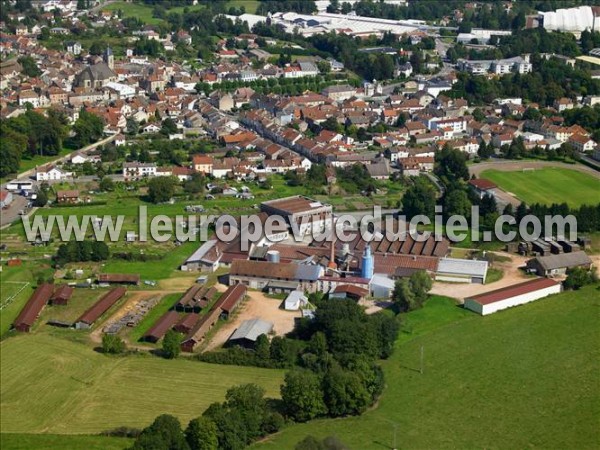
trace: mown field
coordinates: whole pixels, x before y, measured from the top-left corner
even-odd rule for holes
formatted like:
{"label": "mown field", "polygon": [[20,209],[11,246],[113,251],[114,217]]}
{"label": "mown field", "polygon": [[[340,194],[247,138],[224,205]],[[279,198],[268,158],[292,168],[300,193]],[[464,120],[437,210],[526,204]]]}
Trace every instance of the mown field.
{"label": "mown field", "polygon": [[45,333],[15,336],[0,343],[1,372],[0,403],[1,433],[94,434],[120,426],[145,427],[159,414],[166,413],[175,415],[184,423],[200,415],[207,406],[216,401],[222,401],[228,387],[252,381],[266,388],[268,396],[278,397],[283,371],[230,366],[212,365],[183,359],[165,360],[153,356],[143,355],[119,358],[102,355],[83,345]]}
{"label": "mown field", "polygon": [[[595,288],[587,288],[577,292],[566,293],[483,318],[457,307],[449,299],[433,298],[424,309],[404,316],[408,333],[402,333],[393,357],[384,363],[387,386],[377,408],[360,417],[317,421],[290,427],[266,441],[255,445],[256,448],[292,449],[308,434],[323,438],[334,434],[351,449],[380,449],[393,447],[394,426],[397,431],[397,447],[402,449],[483,448],[557,448],[597,449],[600,439],[598,420],[600,413],[600,316],[600,292]],[[420,373],[420,349],[424,351],[424,372]]]}
{"label": "mown field", "polygon": [[79,450],[122,450],[128,447],[133,443],[132,439],[87,435],[60,435],[38,434],[16,434],[2,433],[0,436],[0,447],[4,450],[54,450],[58,449]]}
{"label": "mown field", "polygon": [[482,172],[480,177],[491,180],[504,190],[511,193],[528,204],[539,203],[544,204],[561,203],[565,202],[571,206],[577,207],[583,204],[596,204],[600,202],[600,180],[590,175],[574,170],[558,168],[544,168],[531,171],[517,171],[505,172],[491,169]]}
{"label": "mown field", "polygon": [[[135,17],[148,24],[153,25],[161,23],[162,19],[153,17],[153,8],[151,5],[147,5],[140,3],[131,3],[122,1],[118,1],[107,5],[102,8],[102,10],[111,11],[122,11],[123,17]],[[167,14],[171,12],[175,12],[181,14],[184,12],[184,7],[175,7],[167,10]],[[202,8],[202,5],[188,6],[190,12]]]}

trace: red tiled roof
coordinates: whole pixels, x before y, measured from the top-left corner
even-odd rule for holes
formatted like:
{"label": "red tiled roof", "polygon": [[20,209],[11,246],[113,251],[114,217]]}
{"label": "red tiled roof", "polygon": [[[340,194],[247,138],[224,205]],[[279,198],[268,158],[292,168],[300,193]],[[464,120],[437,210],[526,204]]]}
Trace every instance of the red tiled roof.
{"label": "red tiled roof", "polygon": [[539,290],[558,285],[560,284],[560,282],[547,278],[538,278],[538,279],[527,281],[514,285],[492,291],[471,297],[467,300],[472,300],[482,305],[489,304],[505,300],[510,298]]}

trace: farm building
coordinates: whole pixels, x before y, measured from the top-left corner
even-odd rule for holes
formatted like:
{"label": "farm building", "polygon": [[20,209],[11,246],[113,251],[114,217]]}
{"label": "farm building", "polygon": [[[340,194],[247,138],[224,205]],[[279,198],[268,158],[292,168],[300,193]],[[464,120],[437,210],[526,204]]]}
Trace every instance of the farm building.
{"label": "farm building", "polygon": [[44,283],[38,286],[14,322],[13,327],[17,330],[23,332],[29,332],[31,328],[37,319],[40,313],[51,297],[53,292],[53,285]]}
{"label": "farm building", "polygon": [[300,195],[290,197],[277,199],[264,202],[260,205],[261,211],[266,213],[271,216],[274,215],[282,218],[287,221],[290,228],[293,222],[297,226],[300,235],[304,235],[309,233],[313,230],[322,230],[331,223],[332,215],[332,206]]}
{"label": "farm building", "polygon": [[284,302],[284,309],[290,311],[296,311],[304,307],[308,304],[308,299],[302,291],[294,290],[287,296]]}
{"label": "farm building", "polygon": [[351,285],[342,284],[337,286],[329,296],[331,298],[345,299],[348,298],[357,301],[363,299],[369,295],[369,290],[367,289]]}
{"label": "farm building", "polygon": [[508,308],[528,303],[553,294],[560,293],[562,289],[561,283],[547,278],[539,278],[489,292],[465,299],[464,307],[481,315],[487,315]]}
{"label": "farm building", "polygon": [[150,328],[142,338],[145,341],[156,343],[179,321],[180,317],[177,312],[173,311],[168,311],[158,319],[154,325]]}
{"label": "farm building", "polygon": [[557,254],[552,254],[544,256],[539,256],[526,262],[528,269],[535,270],[539,276],[549,276],[564,275],[568,269],[579,267],[591,270],[592,262],[588,255],[583,251],[574,251],[576,252]]}
{"label": "farm building", "polygon": [[215,305],[213,309],[221,309],[223,318],[227,319],[242,301],[245,297],[247,292],[247,288],[242,284],[238,284],[229,287],[221,296]]}
{"label": "farm building", "polygon": [[186,334],[190,332],[196,324],[200,318],[200,315],[195,313],[189,313],[179,320],[179,322],[173,327],[175,331]]}
{"label": "farm building", "polygon": [[120,284],[139,285],[140,283],[140,274],[98,274],[98,283],[116,284]]}
{"label": "farm building", "polygon": [[[316,290],[319,277],[323,275],[324,270],[322,266],[318,265],[287,263],[279,263],[263,261],[234,260],[232,264],[229,279],[231,284],[241,283],[255,289],[266,289],[274,292],[278,289],[284,288],[290,291],[297,289],[313,292]],[[291,286],[276,287],[283,282],[293,282]]]}
{"label": "farm building", "polygon": [[221,308],[215,306],[208,314],[202,317],[184,339],[181,345],[181,350],[187,352],[193,352],[197,345],[202,342],[206,334],[217,322],[222,312]]}
{"label": "farm building", "polygon": [[235,331],[228,340],[228,345],[237,345],[250,348],[254,346],[258,337],[263,334],[267,335],[272,331],[274,326],[272,322],[265,321],[257,318],[244,321]]}
{"label": "farm building", "polygon": [[188,289],[186,292],[176,304],[176,309],[180,311],[193,312],[200,312],[200,310],[207,307],[210,301],[215,295],[217,292],[215,288],[197,284]]}
{"label": "farm building", "polygon": [[56,194],[57,203],[66,203],[71,204],[79,202],[80,198],[79,190],[59,190]]}
{"label": "farm building", "polygon": [[497,185],[490,181],[486,179],[473,179],[469,181],[470,187],[475,191],[480,198],[482,198],[486,195],[494,196]]}
{"label": "farm building", "polygon": [[435,279],[438,281],[484,284],[488,267],[488,262],[480,260],[471,260],[451,258],[441,258],[438,263]]}
{"label": "farm building", "polygon": [[75,328],[80,329],[85,329],[90,328],[93,323],[112,306],[127,293],[125,287],[117,287],[108,292],[77,319],[74,324]]}
{"label": "farm building", "polygon": [[56,289],[50,300],[52,305],[66,305],[73,294],[74,288],[71,287],[65,284],[63,284]]}
{"label": "farm building", "polygon": [[387,276],[382,274],[375,274],[372,278],[369,285],[369,289],[371,294],[374,298],[387,298],[391,297],[395,284],[394,280]]}

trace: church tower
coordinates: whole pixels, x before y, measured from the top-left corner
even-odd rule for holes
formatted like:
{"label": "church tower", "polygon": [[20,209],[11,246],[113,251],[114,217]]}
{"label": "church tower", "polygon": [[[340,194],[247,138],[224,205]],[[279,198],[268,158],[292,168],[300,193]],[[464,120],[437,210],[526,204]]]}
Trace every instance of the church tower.
{"label": "church tower", "polygon": [[104,61],[108,66],[111,70],[114,70],[114,56],[111,48],[107,47],[104,54]]}

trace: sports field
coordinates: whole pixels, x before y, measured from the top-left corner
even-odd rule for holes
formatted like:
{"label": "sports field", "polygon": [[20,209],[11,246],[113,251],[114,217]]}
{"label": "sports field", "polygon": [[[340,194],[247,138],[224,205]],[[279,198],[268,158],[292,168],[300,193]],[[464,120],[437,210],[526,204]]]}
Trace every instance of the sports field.
{"label": "sports field", "polygon": [[480,174],[480,178],[491,180],[501,188],[529,204],[538,203],[544,204],[561,203],[565,202],[571,206],[577,207],[583,204],[600,204],[600,180],[588,174],[573,170],[560,168],[543,168],[529,171],[510,171],[486,170]]}
{"label": "sports field", "polygon": [[185,425],[191,419],[200,415],[207,406],[216,401],[222,401],[226,390],[233,385],[253,382],[265,387],[268,396],[277,397],[284,372],[275,370],[207,364],[183,359],[165,360],[149,355],[122,357],[112,357],[100,354],[83,345],[45,333],[11,337],[0,343],[1,372],[0,403],[1,433],[93,434],[121,426],[142,427],[147,425],[159,414],[166,413],[176,415]]}
{"label": "sports field", "polygon": [[[384,363],[387,386],[377,408],[360,417],[317,421],[289,427],[266,442],[255,444],[255,448],[289,449],[309,434],[322,438],[334,434],[351,449],[393,449],[394,426],[396,429],[396,446],[403,449],[542,448],[593,449],[600,443],[600,429],[597,425],[600,414],[600,307],[600,292],[589,287],[580,291],[565,293],[483,318],[453,305],[452,301],[438,297],[431,300],[424,309],[407,315],[404,322],[412,333],[402,333],[393,357]],[[423,374],[419,373],[421,347],[424,355]]]}

